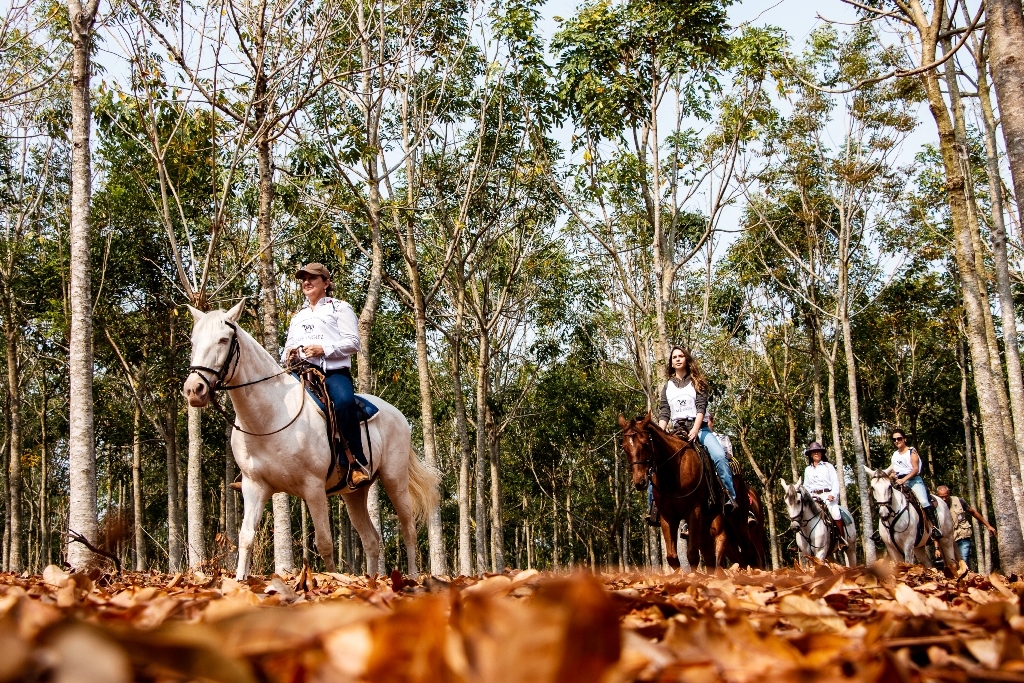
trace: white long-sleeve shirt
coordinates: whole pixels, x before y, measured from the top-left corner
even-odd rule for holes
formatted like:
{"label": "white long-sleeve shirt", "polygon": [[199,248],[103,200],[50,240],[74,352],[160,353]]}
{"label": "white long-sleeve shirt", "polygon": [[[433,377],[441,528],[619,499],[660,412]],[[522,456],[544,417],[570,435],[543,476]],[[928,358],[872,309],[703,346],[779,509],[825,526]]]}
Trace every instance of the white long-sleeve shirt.
{"label": "white long-sleeve shirt", "polygon": [[322,297],[312,309],[307,302],[292,318],[282,357],[283,362],[292,350],[303,346],[317,344],[324,348],[324,356],[307,358],[311,362],[321,365],[325,370],[335,370],[351,366],[351,356],[361,349],[358,331],[358,320],[352,308],[347,302],[329,297]]}
{"label": "white long-sleeve shirt", "polygon": [[809,492],[822,491],[824,492],[818,495],[825,496],[830,495],[838,496],[839,485],[837,473],[833,465],[828,462],[821,462],[817,466],[809,465],[805,468],[803,485]]}

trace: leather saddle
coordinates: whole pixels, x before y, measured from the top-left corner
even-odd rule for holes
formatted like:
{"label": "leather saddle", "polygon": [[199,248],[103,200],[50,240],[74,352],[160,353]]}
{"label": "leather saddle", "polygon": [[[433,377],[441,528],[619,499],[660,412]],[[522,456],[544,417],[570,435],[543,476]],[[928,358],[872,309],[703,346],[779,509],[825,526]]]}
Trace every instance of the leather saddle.
{"label": "leather saddle", "polygon": [[[899,487],[901,491],[916,511],[918,515],[918,521],[915,539],[915,547],[920,545],[922,538],[930,537],[932,525],[913,490],[904,484]],[[929,492],[929,498],[933,506],[937,506],[937,502],[934,496]]]}
{"label": "leather saddle", "polygon": [[[330,495],[345,493],[367,486],[375,480],[376,474],[373,470],[373,457],[367,422],[378,412],[378,408],[361,397],[356,395],[356,408],[357,421],[361,424],[366,435],[365,442],[368,465],[364,466],[357,461],[342,431],[340,422],[328,393],[326,383],[326,376],[320,368],[311,364],[306,363],[301,366],[293,369],[293,373],[313,399],[325,416],[327,432],[331,450],[331,461],[325,484],[326,492]],[[355,472],[362,472],[366,477],[358,477],[359,481],[352,481]]]}

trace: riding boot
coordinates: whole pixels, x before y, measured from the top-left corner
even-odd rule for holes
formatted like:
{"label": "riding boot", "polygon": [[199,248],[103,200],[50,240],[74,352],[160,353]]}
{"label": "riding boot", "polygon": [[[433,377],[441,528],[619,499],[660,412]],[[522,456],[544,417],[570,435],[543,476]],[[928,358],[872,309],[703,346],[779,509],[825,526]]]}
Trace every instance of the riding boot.
{"label": "riding boot", "polygon": [[942,539],[943,535],[939,528],[936,509],[933,505],[928,507],[924,508],[925,513],[932,525],[931,534],[931,539],[936,540]]}
{"label": "riding boot", "polygon": [[845,547],[847,544],[845,533],[845,521],[841,518],[837,520],[833,520],[837,531],[838,539],[838,547]]}
{"label": "riding boot", "polygon": [[729,492],[726,489],[724,492],[725,500],[723,506],[723,511],[727,514],[731,513],[738,507],[736,502]]}

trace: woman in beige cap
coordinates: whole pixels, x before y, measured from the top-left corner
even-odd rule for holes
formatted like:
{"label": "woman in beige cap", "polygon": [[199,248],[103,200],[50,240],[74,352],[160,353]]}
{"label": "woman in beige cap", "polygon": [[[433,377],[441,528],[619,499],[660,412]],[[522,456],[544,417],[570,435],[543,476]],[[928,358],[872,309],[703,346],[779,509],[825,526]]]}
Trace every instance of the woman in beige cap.
{"label": "woman in beige cap", "polygon": [[[360,350],[357,315],[348,303],[330,296],[332,285],[328,269],[320,263],[310,263],[299,269],[294,276],[302,282],[302,291],[307,300],[291,320],[282,360],[297,357],[319,367],[325,374],[328,393],[334,406],[340,429],[357,461],[365,467],[367,463],[363,452],[359,425],[354,413],[356,406],[351,370],[351,357]],[[368,479],[367,473],[356,470],[351,474],[351,483],[356,486]]]}

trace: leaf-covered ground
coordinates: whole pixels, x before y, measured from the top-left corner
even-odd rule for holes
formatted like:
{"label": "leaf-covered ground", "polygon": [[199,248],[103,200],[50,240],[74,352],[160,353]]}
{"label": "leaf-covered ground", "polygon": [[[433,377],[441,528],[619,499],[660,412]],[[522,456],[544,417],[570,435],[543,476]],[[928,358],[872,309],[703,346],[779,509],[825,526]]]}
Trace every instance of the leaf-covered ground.
{"label": "leaf-covered ground", "polygon": [[1024,583],[1011,577],[969,575],[958,583],[919,567],[905,567],[893,574],[880,565],[872,569],[819,566],[814,571],[720,572],[717,576],[620,574],[552,575],[529,571],[446,582],[428,578],[413,583],[396,575],[384,580],[341,574],[311,574],[236,582],[231,578],[151,574],[71,575],[51,566],[40,576],[0,575],[0,681],[115,683],[122,681],[269,681],[287,683],[307,681],[571,682],[680,681],[1024,681],[1020,600]]}

